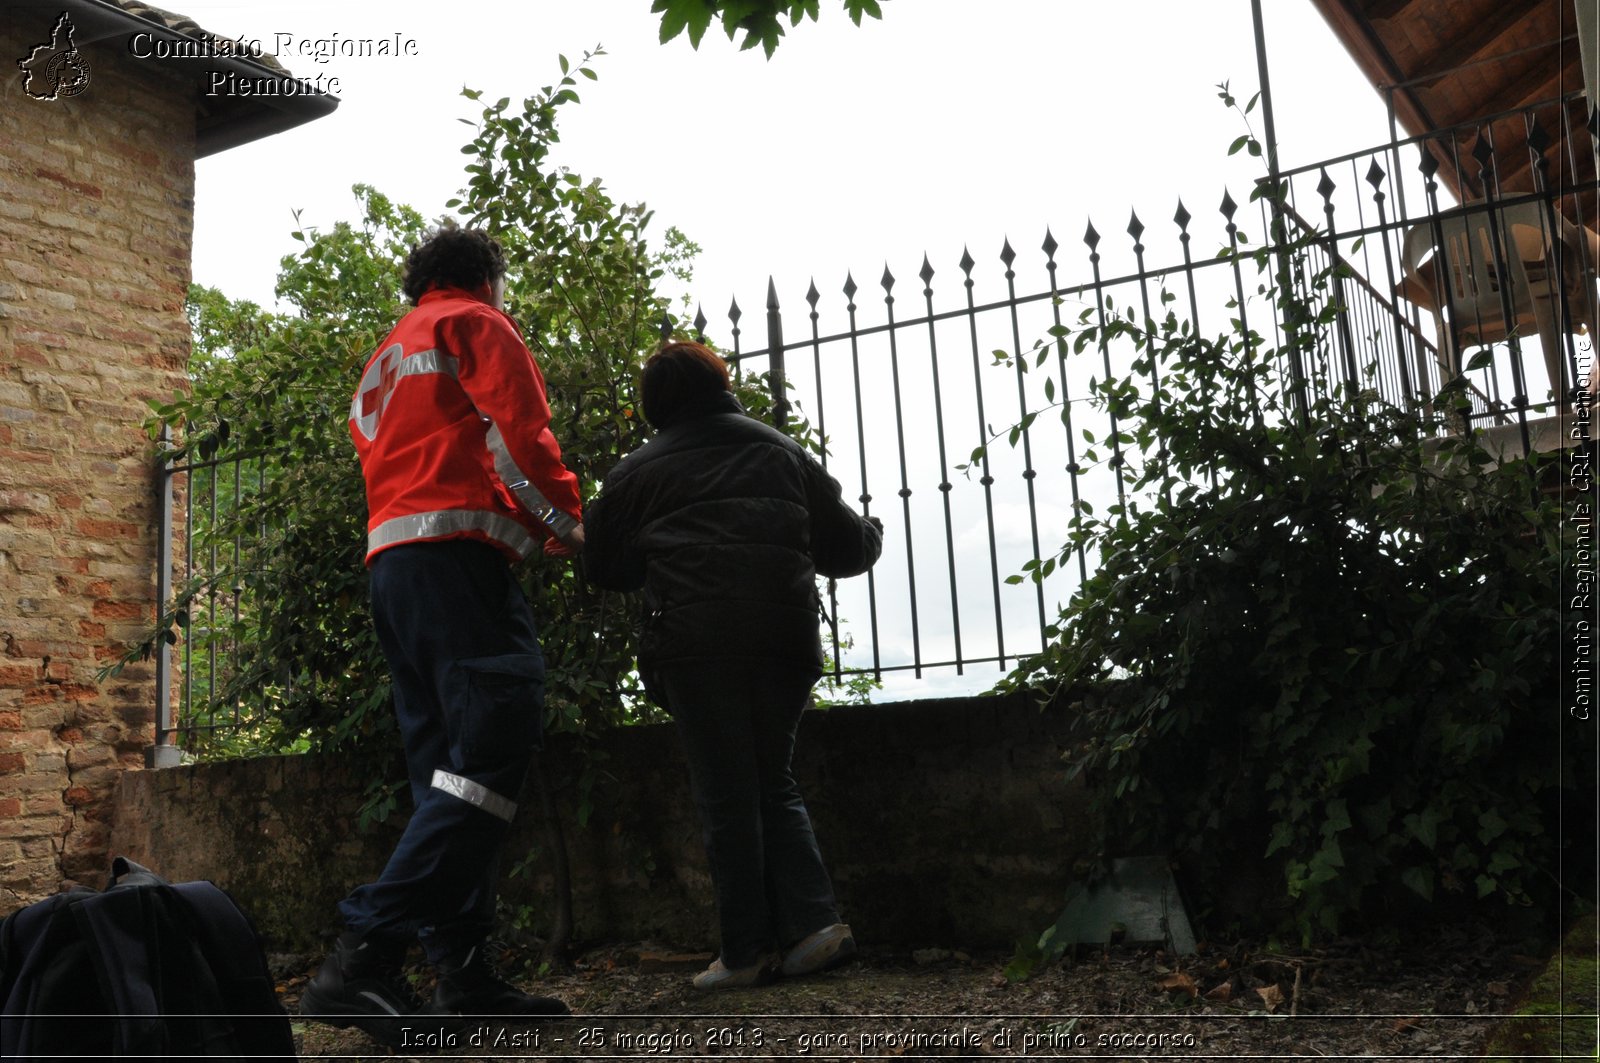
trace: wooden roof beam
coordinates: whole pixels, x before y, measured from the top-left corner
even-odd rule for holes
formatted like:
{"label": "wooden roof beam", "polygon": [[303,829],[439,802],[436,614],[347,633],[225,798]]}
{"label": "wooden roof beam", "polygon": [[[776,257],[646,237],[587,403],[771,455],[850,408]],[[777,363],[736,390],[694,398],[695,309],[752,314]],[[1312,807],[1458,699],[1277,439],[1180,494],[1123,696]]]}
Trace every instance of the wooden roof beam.
{"label": "wooden roof beam", "polygon": [[[1311,0],[1337,36],[1344,44],[1371,84],[1382,93],[1385,86],[1399,85],[1405,78],[1363,11],[1358,14],[1347,0]],[[1401,126],[1411,135],[1419,135],[1437,127],[1433,117],[1412,91],[1401,88],[1387,93],[1392,102]]]}
{"label": "wooden roof beam", "polygon": [[1415,0],[1375,0],[1364,8],[1363,15],[1370,21],[1382,21],[1394,18],[1402,14]]}
{"label": "wooden roof beam", "polygon": [[1514,81],[1507,82],[1491,99],[1478,98],[1473,106],[1482,113],[1496,113],[1502,111],[1524,111],[1536,105],[1557,99],[1562,93],[1563,86],[1571,87],[1571,79],[1565,76],[1567,71],[1536,64]]}
{"label": "wooden roof beam", "polygon": [[1470,32],[1442,48],[1431,58],[1429,69],[1416,72],[1410,82],[1420,82],[1437,78],[1467,66],[1479,60],[1493,60],[1491,49],[1502,36],[1512,33],[1523,23],[1537,14],[1534,10],[1508,5],[1492,17],[1481,20]]}
{"label": "wooden roof beam", "polygon": [[[1527,145],[1526,129],[1520,120],[1513,118],[1496,123],[1495,157],[1496,175],[1503,191],[1527,192],[1533,189],[1531,174],[1532,158]],[[1555,98],[1559,95],[1563,79],[1560,72],[1551,73],[1536,67],[1516,82],[1507,86],[1505,98],[1516,99],[1516,110],[1526,110]],[[1561,136],[1561,129],[1549,129],[1544,130],[1555,140]]]}

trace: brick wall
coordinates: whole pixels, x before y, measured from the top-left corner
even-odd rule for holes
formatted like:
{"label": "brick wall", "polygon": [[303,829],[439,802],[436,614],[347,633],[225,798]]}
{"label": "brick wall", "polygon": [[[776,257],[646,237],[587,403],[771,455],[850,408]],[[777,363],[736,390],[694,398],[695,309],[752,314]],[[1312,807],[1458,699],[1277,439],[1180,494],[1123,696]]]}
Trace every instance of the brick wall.
{"label": "brick wall", "polygon": [[[863,938],[883,945],[1005,948],[1036,934],[1058,915],[1077,860],[1093,845],[1082,788],[1064,779],[1064,714],[1042,711],[1024,697],[851,707],[804,715],[794,765],[846,918]],[[254,918],[272,950],[313,953],[337,930],[337,899],[381,870],[402,818],[364,834],[354,828],[362,788],[335,757],[289,756],[126,773],[120,783],[113,849],[175,880],[210,879],[227,888]],[[672,725],[615,730],[598,741],[602,769],[591,793],[587,826],[577,826],[581,759],[566,736],[556,736],[542,755],[572,863],[576,937],[588,941],[648,941],[709,949],[715,942],[713,898],[681,749]],[[538,793],[530,782],[501,865],[508,870],[527,859],[526,873],[508,875],[501,897],[534,910],[536,930],[551,927],[551,865]]]}
{"label": "brick wall", "polygon": [[76,97],[47,102],[27,97],[13,61],[49,37],[49,22],[19,27],[10,17],[0,35],[0,113],[0,908],[53,892],[66,882],[103,880],[116,779],[153,739],[153,680],[149,665],[131,668],[119,679],[97,684],[95,673],[153,618],[157,522],[150,445],[140,429],[148,398],[168,398],[184,385],[189,339],[183,304],[189,278],[193,201],[193,114],[189,88],[171,72],[103,46],[79,44],[91,68],[91,83]]}

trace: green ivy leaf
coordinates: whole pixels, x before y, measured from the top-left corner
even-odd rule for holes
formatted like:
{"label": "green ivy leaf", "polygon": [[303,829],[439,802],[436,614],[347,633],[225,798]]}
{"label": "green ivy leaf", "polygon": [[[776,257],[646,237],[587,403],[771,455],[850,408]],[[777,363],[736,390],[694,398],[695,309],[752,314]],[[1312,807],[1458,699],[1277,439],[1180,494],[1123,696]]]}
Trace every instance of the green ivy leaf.
{"label": "green ivy leaf", "polygon": [[1432,901],[1434,890],[1434,874],[1432,870],[1424,867],[1410,866],[1402,871],[1400,877],[1402,884],[1426,901]]}

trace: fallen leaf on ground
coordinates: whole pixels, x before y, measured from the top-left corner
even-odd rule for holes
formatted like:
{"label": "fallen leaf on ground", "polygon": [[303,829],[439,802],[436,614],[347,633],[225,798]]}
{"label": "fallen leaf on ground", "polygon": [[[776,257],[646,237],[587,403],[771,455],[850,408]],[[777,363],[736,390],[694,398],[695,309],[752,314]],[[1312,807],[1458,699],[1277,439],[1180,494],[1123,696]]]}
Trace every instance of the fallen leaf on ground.
{"label": "fallen leaf on ground", "polygon": [[1164,990],[1171,992],[1184,992],[1192,999],[1198,997],[1199,989],[1193,978],[1186,973],[1181,971],[1170,974],[1159,980],[1158,985]]}
{"label": "fallen leaf on ground", "polygon": [[1233,994],[1233,986],[1231,981],[1224,981],[1205,994],[1206,999],[1223,1003],[1229,1002]]}
{"label": "fallen leaf on ground", "polygon": [[1275,983],[1264,987],[1257,987],[1255,991],[1269,1012],[1275,1012],[1282,1004],[1284,1000],[1284,995],[1282,991]]}

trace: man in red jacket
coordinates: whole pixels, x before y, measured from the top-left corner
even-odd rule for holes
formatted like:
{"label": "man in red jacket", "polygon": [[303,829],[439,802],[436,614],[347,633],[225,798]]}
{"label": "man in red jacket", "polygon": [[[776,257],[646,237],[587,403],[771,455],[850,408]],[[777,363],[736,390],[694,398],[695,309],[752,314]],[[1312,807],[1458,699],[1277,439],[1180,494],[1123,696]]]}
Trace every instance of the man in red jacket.
{"label": "man in red jacket", "polygon": [[[506,266],[502,248],[484,232],[446,227],[417,247],[407,259],[404,292],[415,305],[370,358],[351,404],[349,425],[365,478],[369,511],[367,556],[375,631],[389,665],[415,811],[378,881],[357,888],[339,904],[346,930],[302,997],[302,1014],[394,1040],[415,1013],[444,1016],[566,1014],[561,1001],[528,995],[495,976],[482,951],[493,915],[499,851],[542,729],[544,667],[533,616],[511,567],[541,545],[550,556],[571,557],[583,548],[584,536],[577,479],[562,463],[541,372],[502,305]],[[420,1010],[399,976],[405,950],[415,938],[440,975],[432,1001]]]}

